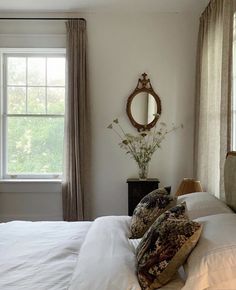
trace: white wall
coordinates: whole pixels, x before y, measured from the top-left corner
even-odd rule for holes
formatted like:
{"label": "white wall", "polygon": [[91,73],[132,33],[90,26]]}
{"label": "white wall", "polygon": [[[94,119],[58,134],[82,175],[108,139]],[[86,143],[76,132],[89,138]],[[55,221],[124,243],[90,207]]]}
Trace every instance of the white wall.
{"label": "white wall", "polygon": [[61,197],[60,190],[61,192],[61,187],[60,183],[55,181],[45,182],[29,182],[16,181],[12,182],[0,182],[0,221],[19,220],[62,220],[62,208]]}
{"label": "white wall", "polygon": [[[158,177],[163,185],[171,185],[174,192],[177,185],[183,177],[191,177],[193,173],[193,137],[194,115],[194,85],[195,63],[198,24],[197,15],[172,13],[166,14],[125,14],[93,13],[81,15],[87,19],[88,31],[89,88],[91,107],[92,139],[92,153],[91,192],[87,194],[86,199],[87,218],[93,218],[97,216],[115,214],[127,214],[127,189],[126,178],[137,177],[138,170],[135,162],[125,155],[117,145],[118,140],[114,134],[105,127],[117,116],[127,130],[133,131],[125,112],[126,100],[136,86],[138,78],[144,72],[148,73],[154,89],[159,95],[162,102],[162,114],[161,119],[169,124],[173,123],[178,124],[183,123],[185,127],[167,138],[163,144],[163,148],[155,154],[150,166],[150,177]],[[37,184],[32,193],[19,192],[19,194],[10,195],[6,185],[0,184],[0,202],[5,206],[0,208],[0,219],[2,209],[4,212],[4,216],[28,218],[35,219],[34,211],[37,213],[35,218],[50,219],[57,216],[60,220],[61,205],[60,186],[52,185],[48,197],[39,190]],[[28,204],[29,200],[33,201],[29,210]],[[14,211],[17,206],[17,213]]]}
{"label": "white wall", "polygon": [[114,214],[127,214],[127,189],[126,178],[137,177],[138,170],[135,162],[125,155],[117,145],[118,141],[117,137],[105,127],[117,116],[127,129],[132,130],[125,112],[126,101],[129,95],[136,86],[138,78],[144,72],[148,73],[155,91],[159,94],[162,104],[162,111],[161,120],[169,123],[184,124],[184,130],[180,130],[168,137],[163,144],[163,148],[155,154],[150,166],[150,177],[158,177],[163,185],[171,185],[175,191],[177,185],[183,177],[191,177],[193,173],[193,138],[194,116],[194,83],[196,46],[197,42],[198,18],[193,15],[181,14],[149,14],[120,15],[98,14],[85,16],[88,20],[89,50],[89,75],[92,115],[92,157],[93,163],[91,183],[92,187],[89,206],[92,217]]}

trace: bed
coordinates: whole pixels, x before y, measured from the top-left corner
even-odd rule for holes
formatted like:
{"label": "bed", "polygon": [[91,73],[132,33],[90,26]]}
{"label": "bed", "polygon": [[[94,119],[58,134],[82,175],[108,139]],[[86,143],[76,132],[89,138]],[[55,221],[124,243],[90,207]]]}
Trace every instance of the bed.
{"label": "bed", "polygon": [[[130,216],[109,216],[97,218],[94,222],[31,222],[17,221],[0,224],[0,290],[50,290],[65,290],[141,290],[136,274],[136,260],[135,251],[140,239],[129,240],[130,222]],[[173,290],[236,289],[236,263],[234,258],[236,254],[236,215],[223,203],[208,193],[194,193],[179,197],[178,202],[186,201],[189,216],[203,224],[204,228],[200,240],[185,264],[167,285],[163,286],[161,290]]]}
{"label": "bed", "polygon": [[91,226],[92,222],[77,222],[73,223],[65,222],[36,222],[14,221],[0,224],[0,290],[16,289],[19,290],[48,289],[54,289],[56,290],[67,289],[73,273],[82,244],[88,231]]}

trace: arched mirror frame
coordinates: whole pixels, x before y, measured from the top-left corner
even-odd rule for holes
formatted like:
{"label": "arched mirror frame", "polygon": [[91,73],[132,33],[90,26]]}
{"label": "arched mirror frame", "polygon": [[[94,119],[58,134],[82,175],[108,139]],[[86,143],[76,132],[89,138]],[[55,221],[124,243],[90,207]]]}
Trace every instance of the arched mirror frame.
{"label": "arched mirror frame", "polygon": [[[152,87],[150,80],[151,79],[147,79],[147,75],[148,74],[144,73],[142,75],[142,79],[139,78],[138,83],[135,89],[129,97],[127,101],[126,110],[128,116],[133,126],[139,131],[149,130],[154,127],[158,120],[160,116],[161,112],[161,101],[159,97],[155,92]],[[156,102],[157,107],[157,111],[153,120],[153,121],[147,124],[141,124],[135,121],[135,120],[132,115],[131,109],[131,105],[134,98],[137,94],[141,93],[145,92],[152,95],[154,98]]]}

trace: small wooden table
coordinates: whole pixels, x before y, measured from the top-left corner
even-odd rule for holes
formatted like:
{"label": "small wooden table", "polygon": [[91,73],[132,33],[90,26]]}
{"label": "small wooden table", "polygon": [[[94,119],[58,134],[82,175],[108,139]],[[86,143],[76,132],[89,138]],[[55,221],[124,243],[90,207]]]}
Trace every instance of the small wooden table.
{"label": "small wooden table", "polygon": [[127,179],[128,187],[128,215],[131,216],[136,206],[144,196],[148,194],[150,192],[158,188],[159,187],[159,183],[160,181],[156,178],[152,178],[145,180],[141,180],[133,178],[131,179]]}

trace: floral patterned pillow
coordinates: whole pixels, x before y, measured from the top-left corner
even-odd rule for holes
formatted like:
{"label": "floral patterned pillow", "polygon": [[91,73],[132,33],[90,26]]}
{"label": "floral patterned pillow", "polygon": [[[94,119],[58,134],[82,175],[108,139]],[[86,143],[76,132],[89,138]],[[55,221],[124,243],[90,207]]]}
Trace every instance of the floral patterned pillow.
{"label": "floral patterned pillow", "polygon": [[153,224],[146,232],[138,245],[136,250],[136,254],[138,259],[138,261],[145,251],[146,241],[147,237],[153,229],[153,227],[157,227],[160,224],[166,220],[171,218],[176,219],[184,219],[188,220],[189,219],[186,212],[187,212],[186,202],[182,202],[182,203],[175,206],[161,214],[156,220]]}
{"label": "floral patterned pillow", "polygon": [[[153,224],[141,241],[137,249],[136,254],[138,263],[137,268],[139,282],[143,290],[156,289],[166,284],[173,276],[184,262],[197,243],[202,230],[202,225],[196,222],[189,220],[183,213],[182,205],[178,205],[160,216]],[[174,215],[176,211],[177,215]]]}
{"label": "floral patterned pillow", "polygon": [[171,197],[168,192],[165,188],[161,188],[153,191],[146,195],[139,203],[136,207],[132,216],[130,228],[131,234],[130,238],[134,239],[141,238],[144,234],[149,228],[156,219],[159,216],[168,209],[176,205],[177,199],[176,197]]}

